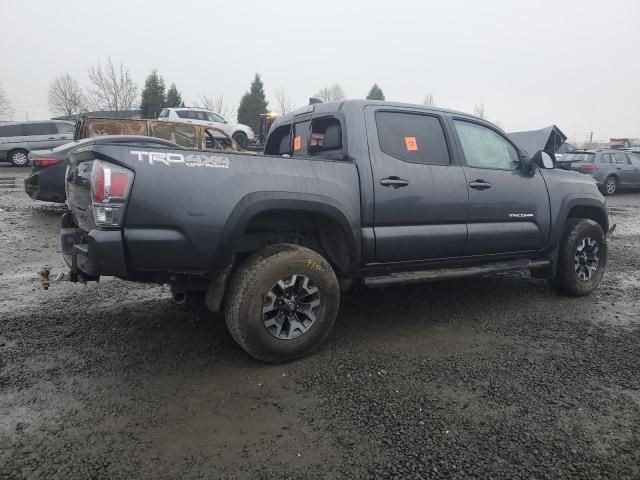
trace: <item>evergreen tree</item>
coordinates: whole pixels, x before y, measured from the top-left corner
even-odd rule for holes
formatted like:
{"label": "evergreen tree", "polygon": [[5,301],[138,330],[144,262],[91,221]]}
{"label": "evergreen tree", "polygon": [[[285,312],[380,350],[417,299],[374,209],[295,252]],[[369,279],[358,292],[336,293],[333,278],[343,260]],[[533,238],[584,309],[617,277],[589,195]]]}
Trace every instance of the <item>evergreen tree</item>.
{"label": "evergreen tree", "polygon": [[260,115],[266,113],[268,103],[265,97],[264,86],[259,74],[256,74],[251,84],[250,91],[245,93],[241,99],[238,109],[237,116],[238,122],[249,126],[257,133],[260,128]]}
{"label": "evergreen tree", "polygon": [[156,119],[165,104],[165,86],[164,81],[158,73],[156,69],[154,69],[145,81],[145,86],[142,92],[140,108],[142,118],[147,118]]}
{"label": "evergreen tree", "polygon": [[175,83],[172,83],[170,87],[167,92],[166,99],[164,106],[167,107],[183,107],[185,106],[180,93],[177,89]]}
{"label": "evergreen tree", "polygon": [[384,101],[385,97],[383,92],[379,86],[375,82],[374,84],[370,90],[366,98],[370,100],[380,100]]}

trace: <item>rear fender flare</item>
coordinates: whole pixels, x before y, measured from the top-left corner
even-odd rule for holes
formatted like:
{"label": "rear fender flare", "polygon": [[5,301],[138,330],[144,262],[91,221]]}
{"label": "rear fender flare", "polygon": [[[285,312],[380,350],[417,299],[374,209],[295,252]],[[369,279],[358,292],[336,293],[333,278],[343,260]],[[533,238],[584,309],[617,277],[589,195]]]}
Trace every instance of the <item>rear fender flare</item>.
{"label": "rear fender flare", "polygon": [[340,203],[331,198],[318,195],[289,192],[254,192],[243,197],[233,210],[224,226],[224,234],[219,247],[213,256],[214,260],[210,270],[214,272],[222,270],[227,265],[233,261],[234,250],[238,240],[244,233],[251,220],[257,215],[271,211],[284,211],[301,212],[323,216],[338,223],[346,238],[349,255],[349,270],[354,269],[357,265],[361,256],[361,237],[359,227],[359,218],[349,220],[343,212],[347,210]]}

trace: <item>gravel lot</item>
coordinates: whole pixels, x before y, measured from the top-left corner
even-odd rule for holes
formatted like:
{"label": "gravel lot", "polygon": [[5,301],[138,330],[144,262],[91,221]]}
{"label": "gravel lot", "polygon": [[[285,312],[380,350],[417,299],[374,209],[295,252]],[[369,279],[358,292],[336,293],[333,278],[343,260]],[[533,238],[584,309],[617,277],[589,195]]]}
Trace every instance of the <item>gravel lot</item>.
{"label": "gravel lot", "polygon": [[575,299],[559,297],[543,282],[522,274],[504,274],[475,279],[356,292],[344,297],[336,326],[327,344],[311,357],[291,364],[270,367],[252,360],[234,344],[221,319],[214,319],[202,305],[176,306],[169,301],[168,288],[133,284],[106,278],[97,285],[56,284],[48,291],[41,290],[35,273],[46,263],[56,272],[63,270],[57,229],[62,206],[32,201],[8,179],[26,175],[26,169],[0,168],[0,479],[76,479],[307,478],[640,478],[640,192],[620,194],[608,200],[613,220],[619,226],[610,242],[610,265],[600,288],[590,297]]}

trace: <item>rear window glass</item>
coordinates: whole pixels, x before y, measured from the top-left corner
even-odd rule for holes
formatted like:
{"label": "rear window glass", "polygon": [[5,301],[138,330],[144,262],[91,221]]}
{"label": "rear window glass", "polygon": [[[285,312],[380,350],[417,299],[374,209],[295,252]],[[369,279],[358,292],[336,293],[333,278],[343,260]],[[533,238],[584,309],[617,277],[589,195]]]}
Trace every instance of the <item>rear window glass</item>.
{"label": "rear window glass", "polygon": [[386,112],[382,111],[376,113],[376,121],[380,145],[380,149],[385,153],[401,160],[419,163],[439,165],[450,165],[450,160],[447,145],[442,127],[438,118],[425,115],[400,112]]}
{"label": "rear window glass", "polygon": [[74,133],[75,129],[75,124],[63,123],[56,123],[56,128],[57,126],[58,133],[63,134]]}
{"label": "rear window glass", "polygon": [[569,153],[562,156],[562,162],[581,163],[579,162],[586,163],[593,163],[595,157],[594,153]]}
{"label": "rear window glass", "polygon": [[0,137],[6,137],[23,136],[24,132],[23,125],[6,125],[4,126],[0,126]]}
{"label": "rear window glass", "polygon": [[58,133],[56,126],[53,122],[49,122],[45,123],[37,123],[25,124],[26,135],[52,135]]}

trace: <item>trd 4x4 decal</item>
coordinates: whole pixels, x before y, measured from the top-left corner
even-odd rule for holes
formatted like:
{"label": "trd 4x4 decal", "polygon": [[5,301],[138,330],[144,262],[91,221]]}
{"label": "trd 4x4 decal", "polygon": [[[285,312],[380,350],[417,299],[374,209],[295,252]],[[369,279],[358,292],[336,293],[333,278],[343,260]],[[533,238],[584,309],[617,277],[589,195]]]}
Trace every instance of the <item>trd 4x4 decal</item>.
{"label": "trd 4x4 decal", "polygon": [[139,161],[144,162],[148,161],[150,165],[162,164],[167,166],[176,165],[184,165],[190,167],[228,168],[229,168],[229,158],[225,156],[221,156],[201,153],[184,155],[180,153],[151,151],[130,151],[129,153],[135,156]]}

